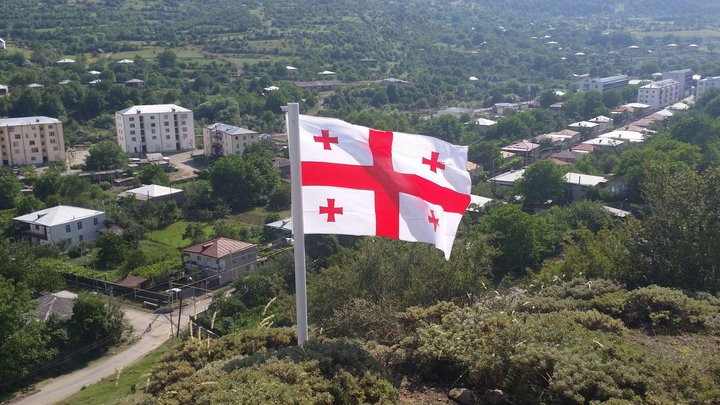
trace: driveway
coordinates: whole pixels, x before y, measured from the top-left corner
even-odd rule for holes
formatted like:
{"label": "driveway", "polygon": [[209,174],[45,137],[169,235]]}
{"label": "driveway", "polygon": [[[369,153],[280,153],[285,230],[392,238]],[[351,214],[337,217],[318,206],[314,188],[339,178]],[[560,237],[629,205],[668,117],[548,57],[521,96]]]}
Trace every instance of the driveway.
{"label": "driveway", "polygon": [[[155,349],[170,338],[178,330],[176,325],[178,310],[174,311],[170,314],[156,314],[132,308],[124,308],[125,318],[132,327],[138,340],[133,344],[122,351],[111,356],[102,358],[89,366],[69,374],[65,375],[39,383],[35,392],[11,403],[15,405],[34,405],[51,404],[68,397],[81,390],[85,386],[92,384],[104,378],[115,374],[117,370],[129,365]],[[181,330],[186,329],[188,324],[189,316],[205,310],[211,304],[211,296],[206,296],[195,301],[189,300],[188,304],[183,306],[181,325]],[[172,316],[172,325],[170,320]]]}

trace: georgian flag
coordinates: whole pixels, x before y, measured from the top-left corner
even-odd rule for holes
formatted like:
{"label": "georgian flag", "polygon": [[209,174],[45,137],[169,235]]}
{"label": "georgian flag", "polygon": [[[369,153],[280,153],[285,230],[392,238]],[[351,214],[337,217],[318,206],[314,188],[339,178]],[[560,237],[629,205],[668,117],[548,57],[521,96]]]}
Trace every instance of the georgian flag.
{"label": "georgian flag", "polygon": [[454,145],[432,137],[380,131],[355,125],[336,119],[300,115],[300,149],[302,165],[302,193],[305,234],[377,235],[408,241],[432,243],[449,259],[456,232],[461,219],[470,202],[470,176],[466,170],[467,147]]}

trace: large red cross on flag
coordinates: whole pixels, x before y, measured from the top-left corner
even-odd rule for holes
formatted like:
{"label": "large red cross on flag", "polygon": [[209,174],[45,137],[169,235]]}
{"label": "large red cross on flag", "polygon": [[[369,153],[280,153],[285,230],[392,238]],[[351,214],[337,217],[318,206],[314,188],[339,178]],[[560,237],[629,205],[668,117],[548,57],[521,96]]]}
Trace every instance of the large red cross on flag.
{"label": "large red cross on flag", "polygon": [[453,145],[432,137],[380,131],[347,123],[336,119],[301,115],[299,120],[302,176],[302,194],[305,234],[318,234],[374,235],[433,244],[449,257],[460,220],[470,202],[470,176],[466,170],[467,147]]}

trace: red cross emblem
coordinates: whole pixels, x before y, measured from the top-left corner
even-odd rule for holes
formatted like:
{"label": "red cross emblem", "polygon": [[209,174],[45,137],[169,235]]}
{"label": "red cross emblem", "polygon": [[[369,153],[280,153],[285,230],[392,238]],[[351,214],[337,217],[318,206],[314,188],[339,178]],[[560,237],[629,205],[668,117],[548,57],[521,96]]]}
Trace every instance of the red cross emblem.
{"label": "red cross emblem", "polygon": [[335,207],[335,199],[327,199],[327,207],[319,207],[319,213],[322,215],[328,215],[327,222],[335,222],[335,215],[343,215],[343,207]]}
{"label": "red cross emblem", "polygon": [[314,136],[313,138],[315,142],[318,142],[323,144],[323,149],[326,150],[331,150],[331,144],[338,144],[338,137],[330,137],[329,132],[329,130],[323,129],[321,131],[322,136]]}
{"label": "red cross emblem", "polygon": [[439,218],[436,218],[433,210],[430,211],[431,215],[429,216],[428,217],[428,222],[433,225],[434,231],[435,232],[437,232],[437,228],[439,225]]}
{"label": "red cross emblem", "polygon": [[[369,146],[373,159],[373,166],[365,166],[309,161],[302,162],[302,185],[335,187],[373,191],[375,203],[376,235],[399,239],[400,193],[407,194],[426,201],[430,204],[441,206],[445,212],[463,214],[470,202],[469,196],[437,184],[421,176],[396,172],[393,167],[392,158],[393,133],[369,129]],[[324,207],[328,212],[328,221],[331,221],[330,209],[340,209],[333,206],[335,201],[328,199],[328,206]],[[437,167],[444,169],[444,165],[437,161],[436,153],[433,153]]]}
{"label": "red cross emblem", "polygon": [[422,158],[422,163],[430,166],[430,170],[435,173],[436,173],[438,168],[442,170],[445,170],[445,165],[443,162],[439,162],[438,160],[439,156],[438,152],[433,151],[431,154],[431,158],[430,159],[424,158]]}

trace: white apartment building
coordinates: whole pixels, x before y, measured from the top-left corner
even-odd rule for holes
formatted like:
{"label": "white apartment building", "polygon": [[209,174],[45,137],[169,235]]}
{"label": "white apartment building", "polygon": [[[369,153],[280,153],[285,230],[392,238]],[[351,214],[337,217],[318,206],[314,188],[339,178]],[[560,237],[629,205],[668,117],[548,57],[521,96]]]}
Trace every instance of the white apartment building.
{"label": "white apartment building", "polygon": [[5,50],[6,48],[6,41],[1,38],[0,39],[0,50]]}
{"label": "white apartment building", "polygon": [[651,109],[659,109],[675,103],[680,100],[681,94],[679,84],[676,80],[668,79],[648,84],[639,88],[638,93],[638,103],[649,104]]}
{"label": "white apartment building", "polygon": [[242,155],[246,147],[251,144],[259,142],[259,137],[258,133],[247,129],[220,123],[204,126],[203,131],[204,151],[206,156],[224,156],[232,154]]}
{"label": "white apartment building", "polygon": [[619,75],[615,76],[601,78],[590,78],[582,81],[579,85],[578,90],[583,91],[595,90],[600,92],[611,89],[622,87],[629,84],[629,77],[626,75]]}
{"label": "white apartment building", "polygon": [[693,79],[693,73],[691,69],[682,69],[662,73],[662,77],[663,81],[672,79],[679,83],[679,99],[680,99],[686,96],[692,85]]}
{"label": "white apartment building", "polygon": [[41,116],[29,117],[0,119],[0,148],[3,166],[38,165],[53,162],[64,161],[66,157],[62,124],[58,119]]}
{"label": "white apartment building", "polygon": [[84,242],[92,242],[98,239],[105,223],[105,212],[70,206],[59,205],[55,207],[49,208],[13,218],[13,220],[29,225],[25,232],[31,239],[33,243],[48,244],[55,244],[68,239],[71,246]]}
{"label": "white apartment building", "polygon": [[711,88],[720,88],[720,76],[716,76],[714,77],[709,77],[698,80],[697,85],[696,91],[696,95],[695,99],[697,100],[701,98],[704,92]]}
{"label": "white apartment building", "polygon": [[149,153],[175,152],[194,149],[195,142],[193,111],[173,104],[165,104],[163,105],[145,105],[135,106],[116,112],[116,131],[117,141],[123,151],[127,152],[134,156],[140,156]]}

